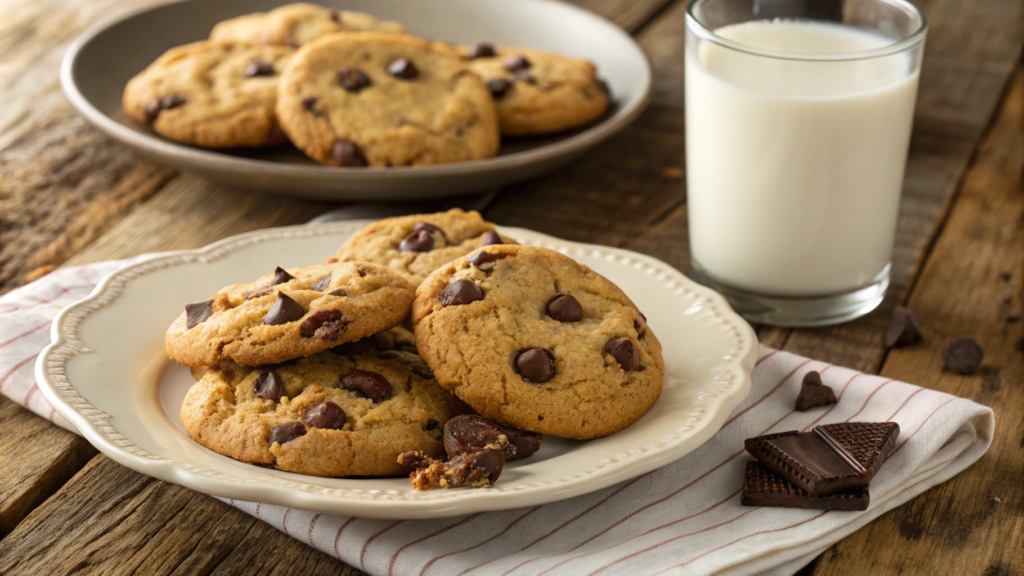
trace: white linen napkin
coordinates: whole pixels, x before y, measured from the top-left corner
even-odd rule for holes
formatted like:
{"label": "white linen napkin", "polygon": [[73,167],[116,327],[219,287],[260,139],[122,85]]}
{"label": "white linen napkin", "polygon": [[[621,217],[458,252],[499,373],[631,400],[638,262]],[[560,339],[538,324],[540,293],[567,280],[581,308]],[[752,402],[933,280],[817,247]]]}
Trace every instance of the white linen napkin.
{"label": "white linen napkin", "polygon": [[[402,521],[349,518],[269,505],[229,500],[230,504],[267,522],[298,540],[374,575],[605,574],[792,574],[831,545],[886,512],[959,473],[982,456],[993,440],[993,410],[965,399],[761,347],[751,393],[710,441],[677,462],[627,482],[586,495],[541,506],[434,520]],[[860,512],[744,507],[739,502],[744,466],[752,458],[743,451],[743,439],[767,433],[809,429],[812,425],[848,421],[896,421],[901,429],[896,450],[872,481],[870,509]],[[60,309],[88,295],[105,275],[142,257],[59,270],[0,298],[0,391],[19,404],[73,431],[72,427],[52,409],[38,391],[33,372],[35,358],[50,340],[49,323]],[[838,404],[801,413],[792,409],[804,373],[816,369],[839,396]]]}

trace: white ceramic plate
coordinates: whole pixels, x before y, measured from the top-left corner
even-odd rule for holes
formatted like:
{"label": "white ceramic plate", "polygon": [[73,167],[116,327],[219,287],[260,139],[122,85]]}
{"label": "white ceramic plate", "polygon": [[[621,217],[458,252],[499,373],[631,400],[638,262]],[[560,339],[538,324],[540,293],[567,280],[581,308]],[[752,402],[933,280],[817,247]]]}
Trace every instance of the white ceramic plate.
{"label": "white ceramic plate", "polygon": [[383,19],[401,21],[412,33],[432,39],[464,43],[488,41],[498,45],[532,47],[591,60],[610,87],[615,107],[599,121],[578,129],[541,137],[504,139],[498,157],[477,161],[432,166],[377,169],[327,167],[317,164],[290,146],[256,150],[208,150],[182,145],[158,136],[149,128],[127,118],[121,110],[121,96],[126,82],[169,48],[206,38],[216,22],[251,12],[269,10],[290,0],[179,0],[135,12],[87,31],[71,45],[62,63],[61,82],[68,99],[84,117],[108,135],[161,162],[237,186],[332,200],[407,200],[446,196],[497,187],[538,176],[576,157],[621,130],[638,116],[649,100],[652,82],[651,66],[643,50],[627,33],[605,19],[566,3],[543,0],[312,0],[333,8],[364,11]]}
{"label": "white ceramic plate", "polygon": [[663,394],[651,410],[627,429],[605,438],[582,442],[545,436],[541,450],[529,459],[507,465],[497,485],[487,489],[465,489],[413,492],[407,478],[373,479],[327,479],[265,469],[223,457],[190,440],[177,416],[187,389],[193,382],[187,369],[170,362],[164,353],[164,332],[185,303],[204,299],[225,285],[260,276],[277,265],[291,267],[322,261],[366,221],[274,229],[240,235],[198,250],[168,253],[123,269],[104,280],[88,298],[60,311],[52,326],[53,343],[41,353],[36,369],[39,386],[51,404],[103,453],[133,470],[216,496],[276,504],[328,513],[378,518],[431,518],[534,505],[588,493],[668,464],[698,447],[719,429],[732,409],[748,394],[756,352],[756,336],[750,327],[715,293],[688,280],[683,274],[654,258],[619,249],[570,242],[522,229],[502,227],[501,232],[526,244],[556,249],[593,268],[620,286],[647,315],[651,327],[663,345],[667,371]]}

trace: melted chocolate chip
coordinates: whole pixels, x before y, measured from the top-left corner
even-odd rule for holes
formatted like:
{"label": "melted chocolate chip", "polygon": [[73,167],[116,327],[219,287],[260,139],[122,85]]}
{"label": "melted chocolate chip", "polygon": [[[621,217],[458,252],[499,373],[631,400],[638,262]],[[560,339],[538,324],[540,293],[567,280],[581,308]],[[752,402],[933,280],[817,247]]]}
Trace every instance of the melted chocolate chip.
{"label": "melted chocolate chip", "polygon": [[276,267],[275,269],[273,278],[269,286],[273,286],[287,282],[296,278],[287,272],[287,271],[280,267]]}
{"label": "melted chocolate chip", "polygon": [[376,403],[389,399],[393,393],[390,385],[386,379],[382,375],[375,372],[362,370],[352,370],[341,379],[341,383],[344,388],[358,393]]}
{"label": "melted chocolate chip", "polygon": [[345,140],[339,140],[333,146],[331,152],[331,161],[335,166],[344,167],[363,167],[367,166],[367,161],[358,147],[352,142]]}
{"label": "melted chocolate chip", "polygon": [[247,77],[267,76],[276,74],[273,65],[261,59],[256,58],[248,66],[245,73]]}
{"label": "melted chocolate chip", "polygon": [[433,249],[434,243],[433,235],[430,230],[423,228],[411,233],[402,240],[399,246],[399,252],[427,252]]}
{"label": "melted chocolate chip", "polygon": [[328,288],[331,280],[331,275],[332,274],[328,273],[312,287],[312,290],[323,292]]}
{"label": "melted chocolate chip", "polygon": [[513,55],[506,59],[504,63],[504,68],[510,72],[514,72],[527,69],[531,67],[531,62],[522,55]]}
{"label": "melted chocolate chip", "polygon": [[460,415],[452,418],[444,426],[443,444],[450,459],[457,455],[482,449],[498,447],[504,454],[506,461],[513,461],[527,458],[536,452],[540,447],[542,435],[503,426],[493,421],[478,415]]}
{"label": "melted chocolate chip", "polygon": [[270,400],[276,402],[280,400],[284,390],[284,386],[283,379],[276,372],[270,371],[265,371],[260,374],[255,381],[253,390],[256,397],[266,400]]}
{"label": "melted chocolate chip", "polygon": [[555,374],[554,359],[552,353],[546,350],[538,348],[532,348],[522,351],[516,358],[514,364],[515,370],[527,381],[537,383],[541,383],[549,381]]}
{"label": "melted chocolate chip", "polygon": [[356,93],[369,86],[371,82],[368,76],[361,69],[349,67],[342,70],[337,73],[337,80],[340,86],[349,92]]}
{"label": "melted chocolate chip", "polygon": [[494,268],[494,263],[499,260],[506,258],[507,254],[496,253],[480,250],[467,258],[466,262],[472,265],[483,271],[488,271]]}
{"label": "melted chocolate chip", "polygon": [[628,338],[608,341],[604,347],[604,351],[612,355],[624,371],[632,371],[639,370],[641,366],[638,350]]}
{"label": "melted chocolate chip", "polygon": [[340,406],[330,401],[325,401],[307,412],[305,416],[305,421],[310,427],[324,429],[333,429],[335,430],[343,428],[347,421],[346,415]]}
{"label": "melted chocolate chip", "polygon": [[152,123],[157,117],[161,110],[160,100],[155,98],[148,101],[143,108],[146,123]]}
{"label": "melted chocolate chip", "polygon": [[305,338],[314,338],[318,340],[333,341],[338,340],[350,321],[346,319],[341,311],[333,309],[322,309],[317,311],[304,320],[300,327],[300,335]]}
{"label": "melted chocolate chip", "polygon": [[479,246],[496,245],[504,244],[504,242],[498,233],[494,231],[486,231],[481,237]]}
{"label": "melted chocolate chip", "polygon": [[465,305],[485,298],[482,291],[473,281],[462,279],[449,284],[440,294],[439,301],[443,307]]}
{"label": "melted chocolate chip", "polygon": [[395,60],[388,65],[386,70],[388,74],[395,77],[405,79],[412,79],[418,76],[418,71],[411,61],[404,58],[400,58]]}
{"label": "melted chocolate chip", "polygon": [[276,443],[283,445],[305,435],[307,432],[305,425],[300,422],[286,422],[275,427],[270,436],[269,443],[271,446]]}
{"label": "melted chocolate chip", "polygon": [[496,57],[496,52],[494,46],[489,43],[478,43],[471,48],[468,54],[469,59],[485,58]]}
{"label": "melted chocolate chip", "polygon": [[275,302],[264,318],[264,325],[280,325],[295,321],[301,318],[305,313],[303,307],[297,302],[282,292],[278,292]]}
{"label": "melted chocolate chip", "polygon": [[552,318],[561,322],[577,322],[582,318],[583,314],[582,306],[576,298],[570,295],[561,294],[554,297],[546,306],[546,314]]}
{"label": "melted chocolate chip", "polygon": [[162,110],[168,110],[176,108],[186,103],[187,99],[186,97],[179,95],[169,95],[171,96],[166,96],[160,99],[160,106]]}
{"label": "melted chocolate chip", "polygon": [[983,359],[983,350],[977,342],[971,338],[956,338],[945,345],[942,351],[942,356],[945,363],[945,367],[951,372],[959,374],[969,374],[979,367]]}
{"label": "melted chocolate chip", "polygon": [[512,87],[512,83],[506,79],[502,78],[497,78],[487,81],[486,86],[494,99],[501,99]]}
{"label": "melted chocolate chip", "polygon": [[187,304],[185,307],[187,323],[187,329],[191,329],[210,318],[213,313],[213,300]]}

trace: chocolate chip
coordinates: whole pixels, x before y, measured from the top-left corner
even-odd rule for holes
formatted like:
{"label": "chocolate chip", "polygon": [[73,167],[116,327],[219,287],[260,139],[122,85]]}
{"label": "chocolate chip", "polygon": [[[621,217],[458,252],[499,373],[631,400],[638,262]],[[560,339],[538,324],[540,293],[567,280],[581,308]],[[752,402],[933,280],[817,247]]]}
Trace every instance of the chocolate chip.
{"label": "chocolate chip", "polygon": [[454,415],[472,414],[476,414],[475,410],[455,395],[449,392],[446,396],[446,404],[449,412]]}
{"label": "chocolate chip", "polygon": [[451,459],[459,454],[487,448],[499,448],[504,454],[506,461],[513,461],[527,458],[540,449],[542,435],[503,426],[493,421],[478,415],[460,415],[452,418],[444,426],[443,444],[448,455]]}
{"label": "chocolate chip", "polygon": [[437,420],[429,419],[425,426],[425,430],[430,431],[436,430],[440,425],[440,424]]}
{"label": "chocolate chip", "polygon": [[795,409],[802,412],[825,405],[835,404],[837,400],[833,390],[829,387],[824,385],[820,377],[820,373],[816,371],[810,371],[805,376],[802,382],[801,389],[796,400]]}
{"label": "chocolate chip", "polygon": [[553,354],[546,350],[538,348],[532,348],[522,351],[516,358],[514,364],[516,370],[526,381],[537,383],[541,383],[549,381],[555,374],[555,370]]}
{"label": "chocolate chip", "polygon": [[639,319],[635,319],[633,324],[636,332],[637,332],[638,338],[643,338],[646,331],[644,327],[641,323]]}
{"label": "chocolate chip", "polygon": [[269,286],[273,286],[287,282],[296,278],[287,272],[287,271],[280,267],[276,267],[274,272],[274,276]]}
{"label": "chocolate chip", "polygon": [[604,351],[612,355],[624,371],[632,371],[639,370],[641,366],[638,350],[628,338],[608,341],[604,347]]}
{"label": "chocolate chip", "polygon": [[528,59],[521,55],[513,55],[506,59],[504,63],[504,68],[510,72],[514,72],[527,69],[531,67],[531,63]]}
{"label": "chocolate chip", "polygon": [[395,60],[387,66],[386,72],[395,77],[406,79],[413,79],[418,75],[418,71],[411,61],[404,58],[400,58]]}
{"label": "chocolate chip", "polygon": [[313,114],[313,115],[318,117],[322,115],[316,105],[318,99],[314,96],[310,96],[302,99],[302,104],[303,108]]}
{"label": "chocolate chip", "polygon": [[487,81],[486,86],[494,99],[501,99],[512,87],[512,83],[504,78],[498,78]]}
{"label": "chocolate chip", "polygon": [[307,412],[305,416],[305,421],[310,427],[324,429],[342,429],[347,422],[346,416],[341,407],[330,401],[325,401]]}
{"label": "chocolate chip", "polygon": [[187,329],[191,329],[210,318],[213,313],[213,300],[208,300],[203,302],[191,303],[185,306],[187,322]]}
{"label": "chocolate chip", "polygon": [[305,313],[303,307],[293,299],[286,295],[282,292],[278,292],[275,302],[264,318],[264,325],[280,325],[295,321],[301,318]]}
{"label": "chocolate chip", "polygon": [[498,233],[494,231],[486,231],[481,237],[479,246],[496,245],[504,244],[504,242]]}
{"label": "chocolate chip", "polygon": [[326,293],[330,296],[343,297],[347,296],[347,292],[343,289],[339,288]]}
{"label": "chocolate chip", "polygon": [[335,166],[346,167],[363,167],[367,166],[367,161],[358,147],[352,142],[345,140],[338,140],[333,146],[331,152],[331,161]]}
{"label": "chocolate chip", "polygon": [[305,320],[300,327],[300,335],[305,338],[314,338],[318,340],[333,341],[337,340],[341,335],[350,321],[346,319],[341,311],[333,309],[322,309],[316,311]]}
{"label": "chocolate chip", "polygon": [[376,403],[389,399],[393,393],[390,385],[385,377],[375,372],[363,370],[352,370],[341,379],[341,384],[345,389],[356,392]]}
{"label": "chocolate chip", "polygon": [[144,112],[146,123],[152,123],[157,118],[161,110],[160,99],[155,98],[148,101],[145,105],[143,110]]}
{"label": "chocolate chip", "polygon": [[440,304],[445,307],[450,306],[465,305],[485,298],[482,291],[473,281],[462,279],[449,284],[441,293],[439,299]]}
{"label": "chocolate chip", "polygon": [[341,14],[336,10],[330,10],[330,17],[332,21],[340,23],[341,21]]}
{"label": "chocolate chip", "polygon": [[186,103],[187,99],[186,97],[178,95],[172,95],[161,98],[160,103],[161,110],[168,110],[176,108]]}
{"label": "chocolate chip", "polygon": [[272,64],[257,58],[252,61],[248,66],[245,73],[247,77],[267,76],[275,74],[275,70]]}
{"label": "chocolate chip", "polygon": [[340,86],[349,92],[356,93],[369,86],[371,82],[368,76],[361,70],[357,68],[345,68],[337,73],[337,79]]}
{"label": "chocolate chip", "polygon": [[431,231],[427,229],[419,229],[412,232],[401,241],[399,248],[399,252],[427,252],[433,249],[434,241]]}
{"label": "chocolate chip", "polygon": [[443,231],[435,225],[429,223],[423,222],[415,224],[413,230],[416,231],[428,231],[431,233],[437,232],[443,235]]}
{"label": "chocolate chip", "polygon": [[581,305],[577,299],[570,295],[562,294],[554,297],[546,306],[546,314],[552,318],[561,322],[577,322],[583,317],[583,310]]}
{"label": "chocolate chip", "polygon": [[253,390],[256,397],[266,400],[270,400],[275,402],[279,401],[283,393],[284,387],[283,379],[276,372],[270,371],[265,371],[258,376],[255,382]]}
{"label": "chocolate chip", "polygon": [[332,274],[328,273],[312,287],[312,290],[318,291],[322,292],[328,288],[331,280],[331,275]]}
{"label": "chocolate chip", "polygon": [[885,336],[886,346],[889,348],[901,347],[911,345],[921,341],[923,338],[921,327],[916,315],[908,308],[900,306],[895,309]]}
{"label": "chocolate chip", "polygon": [[283,445],[305,435],[307,432],[305,425],[300,422],[286,422],[275,427],[270,437],[269,442],[271,446],[276,443]]}
{"label": "chocolate chip", "polygon": [[1001,271],[1000,274],[1001,279],[1005,281],[1010,281],[1012,278],[1012,273],[1008,271]]}
{"label": "chocolate chip", "polygon": [[494,263],[499,260],[506,258],[508,254],[497,253],[493,253],[481,250],[467,258],[466,262],[472,265],[483,271],[488,271],[494,268]]}
{"label": "chocolate chip", "polygon": [[496,56],[496,52],[494,46],[489,43],[478,43],[471,48],[468,54],[468,59],[487,58]]}
{"label": "chocolate chip", "polygon": [[979,344],[972,338],[964,338],[960,337],[949,342],[943,347],[942,354],[946,368],[953,373],[962,374],[969,374],[979,367],[983,359],[983,351]]}

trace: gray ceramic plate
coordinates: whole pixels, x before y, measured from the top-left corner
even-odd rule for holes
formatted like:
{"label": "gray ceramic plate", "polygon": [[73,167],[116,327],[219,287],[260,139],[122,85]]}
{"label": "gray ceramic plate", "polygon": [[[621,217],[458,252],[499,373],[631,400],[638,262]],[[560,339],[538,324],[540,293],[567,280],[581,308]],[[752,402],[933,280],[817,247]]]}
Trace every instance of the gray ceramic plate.
{"label": "gray ceramic plate", "polygon": [[464,193],[528,179],[563,164],[610,137],[636,118],[647,104],[651,88],[651,69],[644,51],[629,35],[608,21],[576,7],[546,0],[315,0],[326,6],[367,12],[379,18],[400,21],[414,33],[427,38],[466,43],[486,41],[501,45],[528,46],[592,60],[610,87],[616,105],[602,120],[580,129],[542,138],[506,139],[497,158],[438,166],[371,169],[336,168],[318,165],[290,146],[260,151],[212,151],[181,145],[160,137],[142,125],[127,118],[121,110],[121,95],[126,82],[171,47],[206,38],[215,22],[288,3],[284,0],[182,0],[127,15],[89,30],[71,46],[62,64],[61,81],[69,101],[91,122],[112,137],[161,162],[236,186],[332,200],[406,200]]}

